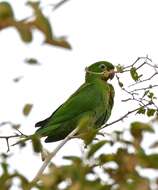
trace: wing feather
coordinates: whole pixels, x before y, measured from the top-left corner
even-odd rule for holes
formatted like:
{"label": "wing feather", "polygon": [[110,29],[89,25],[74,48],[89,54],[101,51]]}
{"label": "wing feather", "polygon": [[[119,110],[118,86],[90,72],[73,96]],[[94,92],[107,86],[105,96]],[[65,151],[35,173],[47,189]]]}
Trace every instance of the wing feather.
{"label": "wing feather", "polygon": [[100,101],[101,95],[96,88],[97,87],[93,84],[86,84],[82,86],[81,87],[81,88],[74,93],[60,108],[50,117],[49,122],[45,125],[53,125],[58,123],[62,123],[68,120],[72,119],[77,116],[78,116],[83,113],[88,111],[93,110],[102,102]]}
{"label": "wing feather", "polygon": [[103,102],[101,101],[100,101],[102,97],[100,92],[98,90],[96,85],[92,83],[85,83],[63,104],[48,118],[42,121],[37,123],[36,126],[40,126],[41,123],[41,127],[38,131],[42,130],[43,126],[45,128],[49,128],[48,131],[55,129],[61,124],[69,120],[71,120],[83,113],[88,112],[95,109],[97,107]]}

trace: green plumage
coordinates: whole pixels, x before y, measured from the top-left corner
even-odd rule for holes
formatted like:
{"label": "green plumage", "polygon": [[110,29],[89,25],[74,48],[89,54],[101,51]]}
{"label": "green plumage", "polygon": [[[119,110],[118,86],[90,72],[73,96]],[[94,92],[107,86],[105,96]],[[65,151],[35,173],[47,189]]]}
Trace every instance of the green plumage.
{"label": "green plumage", "polygon": [[47,137],[45,141],[48,142],[52,142],[56,141],[61,140],[67,136],[70,132],[80,124],[80,122],[86,118],[86,127],[91,127],[98,128],[108,120],[111,114],[111,111],[113,106],[114,90],[111,84],[107,83],[107,81],[110,77],[112,79],[114,75],[114,66],[108,62],[102,61],[93,64],[86,69],[86,79],[84,84],[63,104],[48,118],[42,121],[38,122],[35,126],[40,128],[35,132],[42,137],[45,136]]}

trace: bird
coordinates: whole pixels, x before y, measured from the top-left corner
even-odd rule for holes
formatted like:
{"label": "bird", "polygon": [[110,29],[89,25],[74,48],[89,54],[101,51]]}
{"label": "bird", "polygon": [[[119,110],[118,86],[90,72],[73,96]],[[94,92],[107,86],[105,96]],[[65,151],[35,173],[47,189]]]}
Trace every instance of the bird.
{"label": "bird", "polygon": [[99,61],[92,64],[85,69],[86,73],[85,77],[85,81],[79,88],[76,92],[75,92],[60,106],[47,118],[43,120],[36,123],[34,127],[39,127],[35,133],[41,137],[46,137],[45,141],[46,143],[59,141],[67,137],[75,128],[79,126],[83,126],[82,129],[86,131],[89,128],[99,129],[101,126],[107,122],[111,114],[112,109],[114,104],[114,100],[115,92],[113,86],[108,82],[110,78],[112,80],[115,74],[114,68],[115,68],[113,64],[107,61]]}

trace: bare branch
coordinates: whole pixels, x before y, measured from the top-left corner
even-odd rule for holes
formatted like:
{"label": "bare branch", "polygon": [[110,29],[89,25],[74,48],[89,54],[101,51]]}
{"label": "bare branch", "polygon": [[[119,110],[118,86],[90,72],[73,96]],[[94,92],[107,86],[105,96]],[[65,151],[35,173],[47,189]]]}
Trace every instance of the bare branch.
{"label": "bare branch", "polygon": [[19,129],[15,128],[13,128],[19,132],[19,134],[17,133],[14,135],[4,136],[0,136],[0,139],[5,139],[6,140],[7,148],[7,152],[11,151],[10,150],[9,138],[10,139],[17,138],[28,137],[28,136],[22,133]]}
{"label": "bare branch", "polygon": [[[129,72],[130,72],[131,77],[133,78],[131,71],[132,68],[134,68],[137,76],[134,83],[127,87],[124,87],[124,85],[121,81],[120,83],[120,79],[117,74],[116,77],[118,81],[118,83],[122,90],[129,95],[131,96],[126,98],[127,99],[122,100],[122,102],[133,101],[131,100],[136,101],[142,106],[146,105],[146,103],[152,102],[152,104],[157,110],[157,105],[153,102],[153,98],[151,97],[150,99],[150,90],[148,95],[147,91],[146,93],[145,91],[143,96],[142,98],[142,93],[139,92],[149,90],[151,89],[158,86],[157,84],[148,85],[147,87],[136,88],[131,90],[132,89],[128,89],[128,87],[132,87],[141,83],[149,81],[157,75],[158,75],[158,65],[150,63],[152,60],[148,58],[148,56],[145,57],[141,57],[137,58],[135,62],[130,65],[126,67],[120,67],[120,73]],[[144,79],[142,76],[144,75],[138,75],[137,70],[141,68],[145,68],[143,67],[148,66],[153,69],[154,69],[155,72],[147,78]],[[138,63],[139,59],[140,61],[142,59],[146,59],[142,62],[144,63]],[[118,69],[117,73],[119,73],[119,67],[118,65]],[[145,96],[147,97],[144,98],[144,96]],[[154,98],[156,98],[155,96]]]}
{"label": "bare branch", "polygon": [[[122,116],[116,120],[113,121],[113,122],[106,124],[105,124],[100,128],[102,129],[109,126],[121,121],[123,121],[123,119],[127,118],[129,115],[139,110],[141,108],[139,107],[137,108],[132,110],[127,112],[127,113]],[[152,104],[153,103],[149,103],[143,106],[141,107],[147,107],[147,106]]]}
{"label": "bare branch", "polygon": [[157,70],[158,66],[158,65],[155,64],[153,65],[147,62],[146,64],[149,65],[149,66],[154,68],[155,69],[156,68]]}
{"label": "bare branch", "polygon": [[32,181],[34,183],[39,180],[40,177],[43,173],[45,169],[50,162],[51,160],[56,154],[65,144],[68,140],[69,140],[79,131],[79,127],[76,128],[62,141],[61,142],[55,149],[55,150],[48,155],[41,167]]}
{"label": "bare branch", "polygon": [[[122,86],[120,86],[122,90],[131,96],[132,96],[133,99],[134,97],[134,95],[138,95],[138,93],[133,92],[129,91]],[[119,84],[120,82],[120,80],[117,74],[116,77]]]}
{"label": "bare branch", "polygon": [[16,138],[22,135],[16,134],[15,135],[5,136],[0,136],[0,139],[5,139],[6,140],[7,148],[7,152],[11,151],[10,150],[9,139],[14,138]]}
{"label": "bare branch", "polygon": [[6,138],[7,148],[8,146],[7,152],[9,152],[10,151],[9,140],[10,139]]}
{"label": "bare branch", "polygon": [[12,125],[12,122],[8,121],[5,121],[0,123],[0,127],[8,124],[8,125]]}
{"label": "bare branch", "polygon": [[54,5],[53,6],[53,10],[55,10],[60,7],[64,4],[70,0],[61,0],[60,2]]}
{"label": "bare branch", "polygon": [[158,85],[149,85],[148,87],[140,88],[132,90],[131,93],[138,91],[143,91],[157,87],[158,87]]}
{"label": "bare branch", "polygon": [[[124,66],[124,71],[122,72],[126,72],[130,71],[130,69],[130,68],[135,66],[138,62],[139,60],[144,59],[146,60],[143,62],[144,63],[140,65],[137,69],[141,68],[146,62],[147,65],[147,61],[153,62],[152,61],[148,56],[148,55],[145,57],[139,57],[136,59],[137,60],[132,63],[132,64],[125,67]],[[129,70],[125,70],[128,69],[129,69]]]}
{"label": "bare branch", "polygon": [[7,139],[20,137],[22,136],[18,134],[14,134],[16,135],[4,136],[0,136],[0,139]]}
{"label": "bare branch", "polygon": [[150,80],[157,75],[158,75],[158,72],[155,72],[154,74],[146,79],[142,80],[139,81],[128,86],[131,87],[138,84],[145,82]]}

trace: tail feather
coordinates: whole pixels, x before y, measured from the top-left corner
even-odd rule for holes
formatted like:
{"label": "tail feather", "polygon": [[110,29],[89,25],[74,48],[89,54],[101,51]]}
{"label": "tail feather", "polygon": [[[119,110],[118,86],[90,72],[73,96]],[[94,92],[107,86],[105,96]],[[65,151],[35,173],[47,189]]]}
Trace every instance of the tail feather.
{"label": "tail feather", "polygon": [[49,117],[44,120],[40,121],[35,124],[35,127],[43,127],[47,124],[50,119],[62,106],[62,105],[58,107],[59,108],[55,110],[50,117]]}
{"label": "tail feather", "polygon": [[35,127],[43,127],[48,123],[49,119],[48,117],[47,119],[40,121],[35,124]]}

